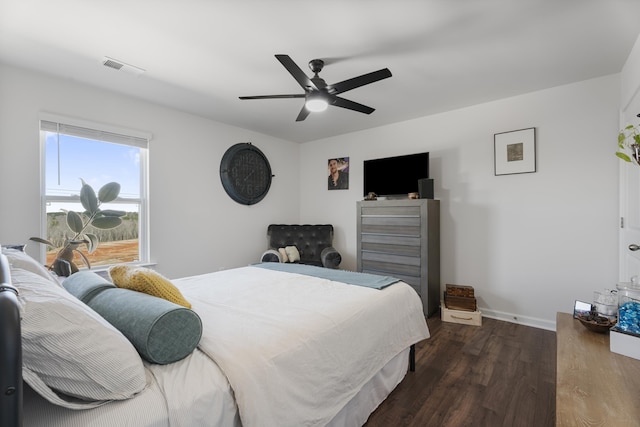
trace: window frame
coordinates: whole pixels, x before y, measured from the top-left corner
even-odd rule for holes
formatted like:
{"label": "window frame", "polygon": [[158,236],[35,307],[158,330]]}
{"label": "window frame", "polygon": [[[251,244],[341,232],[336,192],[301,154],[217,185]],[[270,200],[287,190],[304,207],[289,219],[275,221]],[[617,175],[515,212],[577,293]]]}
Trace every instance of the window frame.
{"label": "window frame", "polygon": [[[47,113],[39,114],[38,128],[40,145],[39,149],[40,155],[40,188],[41,210],[40,235],[46,238],[47,234],[47,203],[80,203],[79,196],[46,196],[46,132],[52,132],[48,129],[43,129],[43,122],[48,122],[62,126],[69,126],[89,131],[88,135],[72,135],[95,140],[133,146],[140,148],[140,199],[119,197],[111,203],[126,204],[139,204],[138,219],[139,233],[138,237],[139,251],[139,260],[135,263],[150,264],[150,245],[149,230],[150,226],[149,205],[149,167],[148,163],[149,147],[152,137],[151,133],[70,117]],[[46,246],[41,244],[39,255],[43,263],[46,258]],[[101,265],[91,269],[96,270],[108,269],[109,265]],[[126,143],[127,140],[136,141],[136,143]],[[109,135],[100,139],[100,135]]]}

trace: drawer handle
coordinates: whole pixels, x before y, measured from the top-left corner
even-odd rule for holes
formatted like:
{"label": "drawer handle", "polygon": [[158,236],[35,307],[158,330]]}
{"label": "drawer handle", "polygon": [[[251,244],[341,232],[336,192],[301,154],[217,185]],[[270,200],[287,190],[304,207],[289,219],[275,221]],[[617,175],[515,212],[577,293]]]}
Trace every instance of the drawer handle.
{"label": "drawer handle", "polygon": [[460,320],[470,320],[474,319],[472,317],[468,318],[456,316],[455,315],[451,315],[452,318]]}

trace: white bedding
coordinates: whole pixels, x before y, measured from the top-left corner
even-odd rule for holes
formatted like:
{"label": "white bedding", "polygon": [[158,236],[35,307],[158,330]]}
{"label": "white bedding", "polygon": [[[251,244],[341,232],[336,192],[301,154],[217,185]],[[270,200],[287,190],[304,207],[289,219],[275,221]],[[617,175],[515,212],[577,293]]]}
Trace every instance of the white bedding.
{"label": "white bedding", "polygon": [[75,411],[52,405],[29,390],[25,391],[24,425],[57,427],[114,426],[156,427],[241,426],[278,426],[361,425],[369,414],[402,379],[406,371],[407,347],[429,336],[419,297],[409,285],[401,283],[378,290],[305,276],[250,267],[173,280],[203,320],[203,336],[199,349],[183,360],[169,365],[147,365],[149,384],[146,390],[132,399],[107,404],[91,410]]}
{"label": "white bedding", "polygon": [[270,425],[281,427],[325,426],[384,365],[405,348],[429,336],[419,297],[408,284],[398,283],[381,290],[339,283],[314,277],[268,270],[252,266],[182,279],[174,281],[202,319],[204,327],[200,348],[218,364],[227,377],[234,391],[242,423],[246,427]]}
{"label": "white bedding", "polygon": [[24,427],[31,427],[179,427],[240,427],[240,423],[232,391],[226,378],[217,366],[202,351],[196,350],[184,359],[169,365],[146,365],[149,379],[147,388],[134,398],[110,403],[89,410],[73,410],[53,405],[26,386],[24,396]]}

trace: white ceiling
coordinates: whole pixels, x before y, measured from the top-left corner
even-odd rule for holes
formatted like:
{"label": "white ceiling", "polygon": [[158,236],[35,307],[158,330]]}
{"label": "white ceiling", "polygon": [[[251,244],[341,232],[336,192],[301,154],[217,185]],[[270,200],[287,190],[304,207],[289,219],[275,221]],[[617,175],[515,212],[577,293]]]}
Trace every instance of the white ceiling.
{"label": "white ceiling", "polygon": [[[45,72],[130,95],[229,124],[297,142],[304,142],[392,123],[573,82],[619,72],[640,32],[640,1],[634,0],[271,0],[249,1],[227,0],[0,0],[0,62]],[[286,53],[307,73],[309,60],[321,57],[327,64],[320,75],[330,84],[386,67],[393,73],[393,77],[343,93],[342,97],[376,108],[371,116],[332,106],[323,113],[313,113],[303,122],[294,121],[303,104],[303,99],[239,100],[237,96],[304,93],[297,83],[273,55]],[[147,70],[139,77],[102,66],[104,56]]]}

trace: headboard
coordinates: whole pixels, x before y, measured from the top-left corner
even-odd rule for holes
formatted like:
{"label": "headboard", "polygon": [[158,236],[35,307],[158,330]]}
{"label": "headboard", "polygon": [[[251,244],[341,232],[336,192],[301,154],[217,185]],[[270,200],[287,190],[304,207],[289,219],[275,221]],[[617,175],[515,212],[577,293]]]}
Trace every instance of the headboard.
{"label": "headboard", "polygon": [[0,369],[0,426],[13,427],[22,427],[22,419],[23,385],[22,378],[22,352],[20,318],[19,306],[17,297],[18,293],[17,289],[11,285],[10,267],[6,256],[0,253],[0,365],[3,369]]}

